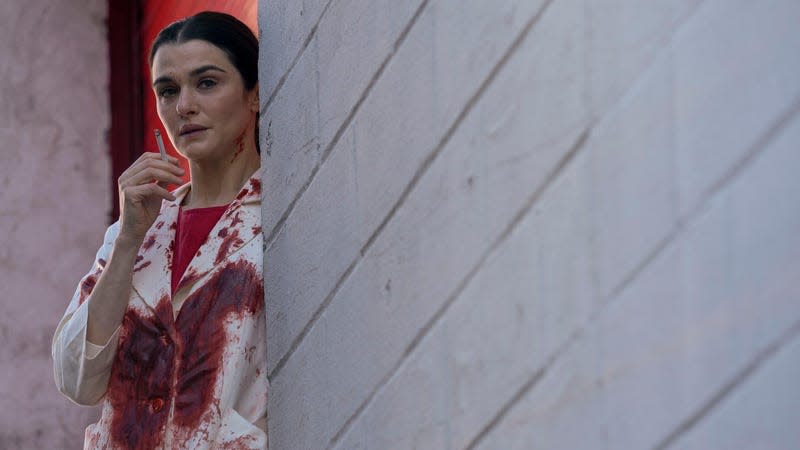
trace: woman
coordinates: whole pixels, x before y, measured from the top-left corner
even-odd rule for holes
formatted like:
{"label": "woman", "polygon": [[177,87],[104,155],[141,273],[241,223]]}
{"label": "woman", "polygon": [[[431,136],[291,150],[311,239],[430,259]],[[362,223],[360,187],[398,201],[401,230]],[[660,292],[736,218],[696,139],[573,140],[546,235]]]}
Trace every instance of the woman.
{"label": "woman", "polygon": [[180,184],[182,172],[175,157],[163,162],[157,153],[145,152],[118,180],[121,208],[120,219],[108,228],[92,270],[82,279],[54,335],[52,349],[56,382],[61,392],[80,405],[103,404],[101,419],[85,429],[85,448],[267,448],[266,413],[268,382],[266,375],[266,323],[263,294],[258,134],[257,39],[245,25],[227,14],[204,12],[167,26],[156,38],[150,54],[150,65],[159,116],[175,148],[189,161],[191,182],[170,193],[162,187],[167,183]]}

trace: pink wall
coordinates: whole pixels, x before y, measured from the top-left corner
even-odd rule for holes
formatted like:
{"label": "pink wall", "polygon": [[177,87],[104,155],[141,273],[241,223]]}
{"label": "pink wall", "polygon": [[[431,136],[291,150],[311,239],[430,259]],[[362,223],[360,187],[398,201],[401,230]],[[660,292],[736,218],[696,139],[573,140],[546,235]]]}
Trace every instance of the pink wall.
{"label": "pink wall", "polygon": [[108,146],[105,137],[109,124],[107,48],[105,0],[60,1],[28,0],[0,3],[0,118],[0,237],[0,299],[4,313],[0,317],[0,365],[0,448],[81,448],[84,428],[97,414],[96,409],[78,407],[60,395],[54,384],[50,351],[51,336],[82,274],[89,268],[106,226],[110,201]]}

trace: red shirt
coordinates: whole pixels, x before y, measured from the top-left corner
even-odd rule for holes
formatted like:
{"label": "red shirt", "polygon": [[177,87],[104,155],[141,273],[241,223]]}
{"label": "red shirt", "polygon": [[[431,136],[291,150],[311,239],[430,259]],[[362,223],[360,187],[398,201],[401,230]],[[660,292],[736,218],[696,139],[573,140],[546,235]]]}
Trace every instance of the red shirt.
{"label": "red shirt", "polygon": [[206,240],[210,232],[228,207],[227,205],[202,208],[188,210],[180,209],[177,220],[172,268],[171,286],[173,296],[177,286],[189,264],[201,246]]}

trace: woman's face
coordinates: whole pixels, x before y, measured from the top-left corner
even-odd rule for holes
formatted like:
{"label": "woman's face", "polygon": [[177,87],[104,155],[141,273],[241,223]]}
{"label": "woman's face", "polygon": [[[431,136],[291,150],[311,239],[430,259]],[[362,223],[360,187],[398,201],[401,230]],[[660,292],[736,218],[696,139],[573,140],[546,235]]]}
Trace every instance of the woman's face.
{"label": "woman's face", "polygon": [[175,148],[188,159],[198,161],[228,158],[242,148],[248,128],[255,128],[256,113],[259,107],[257,88],[246,92],[242,77],[223,50],[203,40],[192,40],[179,44],[165,44],[158,49],[153,59],[152,76],[158,114]]}

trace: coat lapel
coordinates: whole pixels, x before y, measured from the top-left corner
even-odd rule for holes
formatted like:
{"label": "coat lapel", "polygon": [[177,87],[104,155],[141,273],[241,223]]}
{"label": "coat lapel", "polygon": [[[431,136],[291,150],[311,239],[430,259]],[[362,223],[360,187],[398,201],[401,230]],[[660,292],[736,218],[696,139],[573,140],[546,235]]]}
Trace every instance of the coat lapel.
{"label": "coat lapel", "polygon": [[140,248],[134,268],[132,283],[133,289],[145,304],[154,310],[155,314],[159,316],[164,324],[170,324],[174,318],[167,314],[170,308],[156,308],[161,301],[171,302],[171,271],[173,256],[173,250],[179,207],[189,188],[188,183],[178,188],[174,193],[176,201],[162,201],[161,209],[157,218],[146,235]]}
{"label": "coat lapel", "polygon": [[192,291],[192,286],[217,266],[225,263],[229,257],[261,233],[261,213],[260,209],[261,193],[261,169],[254,173],[235,198],[212,229],[207,238],[198,251],[193,257],[176,288],[175,296],[178,304]]}
{"label": "coat lapel", "polygon": [[177,286],[174,298],[171,294],[171,281],[173,252],[179,207],[190,188],[189,182],[173,192],[177,200],[171,202],[163,200],[159,216],[146,235],[137,257],[132,281],[133,289],[146,305],[152,309],[165,325],[174,322],[175,316],[167,313],[173,308],[158,308],[159,303],[163,301],[171,302],[173,307],[179,307],[196,282],[217,266],[224,263],[228,257],[261,233],[260,203],[261,199],[261,169],[259,169],[251,177],[214,227],[191,261]]}

